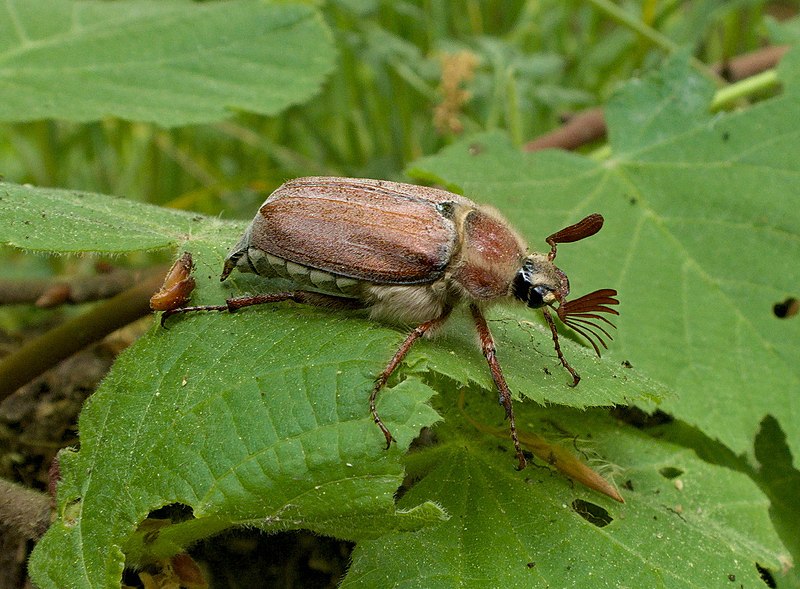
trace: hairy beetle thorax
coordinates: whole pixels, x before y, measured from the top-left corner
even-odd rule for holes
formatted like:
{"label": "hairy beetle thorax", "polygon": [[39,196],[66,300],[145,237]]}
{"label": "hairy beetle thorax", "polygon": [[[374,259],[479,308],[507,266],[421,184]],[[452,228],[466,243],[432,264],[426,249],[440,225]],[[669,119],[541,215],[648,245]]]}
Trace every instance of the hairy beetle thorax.
{"label": "hairy beetle thorax", "polygon": [[458,262],[454,266],[452,279],[460,285],[473,300],[486,301],[508,296],[511,283],[525,257],[525,243],[509,226],[495,210],[486,207],[469,211],[461,227],[461,249]]}

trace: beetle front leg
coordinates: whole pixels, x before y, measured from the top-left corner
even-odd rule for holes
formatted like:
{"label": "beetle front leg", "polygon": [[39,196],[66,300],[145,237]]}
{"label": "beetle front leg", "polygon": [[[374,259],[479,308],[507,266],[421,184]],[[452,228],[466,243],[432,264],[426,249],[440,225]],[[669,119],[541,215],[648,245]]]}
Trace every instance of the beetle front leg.
{"label": "beetle front leg", "polygon": [[201,311],[225,311],[234,312],[242,308],[257,305],[281,302],[289,300],[302,304],[334,309],[359,309],[365,306],[360,300],[308,291],[286,291],[248,296],[236,297],[227,299],[225,305],[209,305],[184,307],[163,311],[161,318],[161,325],[164,326],[166,320],[173,315]]}
{"label": "beetle front leg", "polygon": [[544,316],[550,328],[555,350],[559,360],[564,368],[570,373],[573,378],[573,382],[570,386],[574,387],[577,386],[581,379],[580,375],[577,372],[567,361],[563,354],[560,347],[557,329],[555,323],[550,314],[547,308],[543,307],[542,310]]}
{"label": "beetle front leg", "polygon": [[511,392],[507,384],[496,356],[496,352],[494,340],[482,311],[477,305],[471,303],[470,308],[478,333],[483,354],[489,366],[491,374],[499,393],[499,400],[506,412],[510,427],[510,432],[518,460],[518,470],[525,469],[527,462],[522,451],[518,437],[512,403]]}
{"label": "beetle front leg", "polygon": [[405,357],[415,342],[429,332],[441,326],[447,319],[451,310],[450,308],[444,310],[443,314],[435,319],[424,322],[411,331],[395,353],[391,360],[377,378],[369,398],[370,412],[376,425],[377,425],[383,434],[386,440],[386,449],[388,450],[394,438],[378,414],[376,406],[377,395]]}

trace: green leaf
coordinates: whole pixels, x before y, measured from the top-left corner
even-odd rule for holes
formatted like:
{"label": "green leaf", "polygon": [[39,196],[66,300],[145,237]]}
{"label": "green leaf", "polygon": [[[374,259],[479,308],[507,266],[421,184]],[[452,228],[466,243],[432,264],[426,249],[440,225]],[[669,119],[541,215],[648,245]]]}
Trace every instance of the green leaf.
{"label": "green leaf", "polygon": [[100,253],[120,253],[177,246],[182,239],[196,232],[213,233],[220,225],[201,216],[180,211],[174,211],[125,199],[77,191],[26,186],[0,182],[0,242],[26,250],[65,253],[93,252]]}
{"label": "green leaf", "polygon": [[[105,586],[119,582],[125,552],[130,564],[173,552],[193,540],[235,525],[254,525],[269,530],[304,528],[361,541],[346,584],[415,586],[557,584],[566,577],[579,586],[607,577],[609,585],[713,586],[734,577],[746,586],[757,583],[756,563],[777,571],[785,554],[767,517],[767,501],[746,476],[700,461],[689,450],[641,435],[601,414],[515,404],[522,431],[550,431],[576,441],[577,447],[623,468],[619,480],[631,480],[624,507],[569,485],[563,477],[533,468],[517,473],[506,433],[497,439],[471,427],[456,410],[456,388],[466,388],[469,414],[494,427],[504,421],[491,380],[466,316],[456,316],[436,341],[420,342],[379,399],[379,410],[400,444],[386,452],[366,406],[372,381],[405,336],[402,331],[370,322],[358,313],[333,312],[285,303],[229,314],[189,315],[172,319],[166,332],[156,328],[124,355],[80,417],[81,451],[63,456],[57,521],[34,551],[30,572],[40,586]],[[693,111],[692,122],[654,120],[607,162],[556,152],[522,154],[499,135],[480,136],[421,162],[412,173],[460,188],[480,202],[496,203],[538,250],[546,248],[543,237],[597,209],[607,217],[606,228],[589,240],[560,246],[557,263],[569,273],[574,294],[607,287],[619,288],[622,313],[609,354],[599,361],[565,332],[561,347],[585,378],[577,388],[569,388],[538,315],[525,309],[490,309],[490,324],[498,343],[498,356],[514,391],[525,397],[577,406],[618,402],[648,403],[666,391],[645,376],[663,379],[682,395],[663,404],[669,411],[741,454],[753,455],[754,432],[765,414],[773,413],[797,458],[797,326],[770,316],[773,296],[781,301],[797,283],[794,262],[800,215],[781,195],[791,193],[797,165],[796,131],[778,124],[798,114],[791,83],[785,95],[741,113],[703,117]],[[37,235],[38,250],[73,252],[109,247],[138,249],[176,244],[194,254],[198,284],[194,303],[221,303],[226,297],[273,287],[255,277],[235,274],[222,285],[217,280],[225,250],[237,240],[243,225],[191,217],[136,204],[120,204],[117,224],[80,222],[97,219],[103,197],[63,199],[20,191],[28,200],[17,208],[71,214],[73,229],[60,241],[57,218],[30,214],[22,231],[13,215],[0,216],[0,233],[25,248],[24,236]],[[392,497],[404,474],[400,456],[421,427],[437,422],[437,445],[419,449],[407,462],[415,484],[396,507]],[[153,530],[136,530],[150,511],[175,502],[189,507],[194,518]],[[421,559],[411,573],[392,564],[411,549]],[[680,76],[666,73],[645,96],[671,96],[657,85],[678,83]],[[134,237],[116,236],[123,221],[132,223]],[[603,507],[614,520],[602,529],[595,524],[607,517],[592,505]],[[692,79],[685,91],[707,93],[701,82]],[[679,112],[665,107],[663,116],[679,119]],[[107,201],[112,219],[118,201]]]}
{"label": "green leaf", "polygon": [[[519,473],[496,461],[494,438],[473,432],[459,434],[447,424],[440,429],[439,445],[431,452],[408,455],[409,472],[419,480],[399,502],[400,506],[417,504],[425,500],[439,502],[452,516],[447,522],[411,533],[402,533],[359,543],[353,555],[353,564],[341,588],[380,587],[430,588],[469,587],[694,587],[763,586],[756,565],[777,570],[784,550],[770,525],[767,499],[746,476],[699,460],[690,450],[655,440],[597,410],[585,413],[555,408],[533,410],[528,404],[518,413],[535,429],[566,438],[565,442],[618,472],[616,479],[624,482],[624,505],[579,487],[570,486],[564,478],[540,468]],[[403,556],[414,553],[413,563]],[[449,415],[446,424],[455,422]]]}
{"label": "green leaf", "polygon": [[0,9],[0,121],[29,121],[48,117],[89,122],[109,115],[172,126],[218,121],[241,109],[271,116],[314,95],[333,68],[335,54],[330,35],[318,14],[308,6],[243,0],[198,3],[180,0],[161,1],[131,0],[111,3],[63,0],[7,0]]}
{"label": "green leaf", "polygon": [[[379,398],[379,411],[399,444],[384,452],[383,437],[369,416],[367,398],[373,381],[404,337],[403,331],[371,322],[358,313],[333,312],[286,303],[229,314],[200,314],[170,319],[167,330],[156,327],[122,356],[80,417],[81,451],[62,456],[58,520],[38,545],[31,563],[31,575],[41,587],[60,587],[69,579],[83,579],[78,586],[87,587],[118,583],[126,553],[129,565],[172,553],[198,539],[237,525],[259,526],[267,530],[302,528],[356,540],[420,527],[447,517],[434,503],[394,510],[393,495],[403,478],[399,457],[421,428],[439,419],[426,402],[434,392],[425,382],[476,384],[491,392],[485,402],[496,419],[503,418],[486,364],[474,343],[474,328],[458,316],[437,342],[423,342],[410,354],[404,380],[399,374]],[[193,303],[219,303],[228,296],[270,288],[261,278],[236,273],[222,285],[217,278],[225,252],[243,230],[242,223],[208,219],[108,197],[4,185],[7,215],[0,217],[0,230],[11,237],[10,243],[55,252],[132,250],[176,244],[195,255],[197,286]],[[576,395],[550,347],[550,335],[538,324],[522,324],[501,310],[493,311],[491,325],[502,344],[504,365],[511,385],[545,401],[550,396],[578,406],[663,395],[665,389],[624,368],[597,360],[566,338],[563,345],[587,376],[587,385]],[[150,511],[175,503],[189,507],[194,519],[161,527],[137,529]],[[506,437],[494,450],[501,456],[511,445]]]}
{"label": "green leaf", "polygon": [[[434,391],[416,378],[409,378],[381,395],[378,408],[398,443],[386,452],[383,437],[369,415],[367,399],[374,379],[397,341],[397,333],[359,318],[346,319],[322,310],[278,304],[253,313],[228,316],[196,315],[187,321],[171,320],[168,331],[157,326],[121,356],[102,386],[89,401],[80,416],[81,450],[60,455],[62,477],[58,494],[58,519],[36,547],[29,571],[39,587],[100,587],[119,586],[126,548],[130,564],[157,556],[169,555],[196,540],[233,526],[248,525],[271,531],[300,528],[356,540],[395,530],[416,529],[446,517],[433,503],[395,510],[394,495],[404,476],[399,459],[421,427],[430,425],[439,418],[426,402]],[[194,518],[136,535],[136,529],[150,511],[175,503],[189,507]],[[194,254],[201,259],[212,255],[211,249],[198,244]]]}
{"label": "green leaf", "polygon": [[714,88],[708,80],[698,75],[689,63],[687,55],[676,59],[647,79],[634,79],[625,84],[612,98],[605,110],[609,141],[613,148],[616,157],[626,154],[636,159],[636,153],[659,143],[673,139],[708,121],[708,109],[714,94]]}
{"label": "green leaf", "polygon": [[[800,117],[797,88],[798,56],[794,51],[782,62],[782,75],[787,84],[784,94],[740,112],[698,116],[697,103],[708,98],[710,88],[678,59],[662,72],[631,84],[607,107],[613,156],[603,161],[557,151],[523,154],[498,133],[475,138],[419,162],[409,171],[414,177],[441,182],[477,200],[495,203],[538,250],[545,236],[595,210],[606,216],[606,227],[594,238],[560,247],[557,262],[567,272],[576,294],[611,286],[619,291],[621,314],[609,358],[629,361],[635,369],[672,387],[680,395],[665,402],[662,408],[724,443],[737,454],[751,453],[761,419],[772,413],[785,432],[797,466],[800,447],[800,321],[776,319],[772,305],[798,293],[800,267],[797,263],[800,239],[800,210],[794,197],[800,165],[800,127],[785,124]],[[670,98],[677,95],[690,111],[685,118]]]}

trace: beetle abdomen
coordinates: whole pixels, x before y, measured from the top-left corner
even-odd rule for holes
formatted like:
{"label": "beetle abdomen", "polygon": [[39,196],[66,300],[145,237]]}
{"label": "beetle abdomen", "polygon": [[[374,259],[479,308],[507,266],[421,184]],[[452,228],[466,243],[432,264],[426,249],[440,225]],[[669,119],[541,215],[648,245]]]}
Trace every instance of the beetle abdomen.
{"label": "beetle abdomen", "polygon": [[360,297],[362,290],[362,282],[354,279],[335,275],[292,262],[265,252],[251,246],[237,263],[240,270],[246,269],[266,278],[282,278],[290,280],[300,287],[338,296],[355,297]]}

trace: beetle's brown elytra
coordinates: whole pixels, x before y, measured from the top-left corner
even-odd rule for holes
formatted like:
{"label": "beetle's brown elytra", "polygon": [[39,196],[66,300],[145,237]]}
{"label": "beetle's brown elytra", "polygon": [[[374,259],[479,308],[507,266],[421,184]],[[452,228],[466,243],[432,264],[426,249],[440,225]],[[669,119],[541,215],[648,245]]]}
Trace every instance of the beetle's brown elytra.
{"label": "beetle's brown elytra", "polygon": [[616,290],[604,289],[567,301],[570,290],[567,274],[554,265],[558,244],[575,242],[593,235],[603,227],[603,217],[596,212],[546,238],[549,253],[528,253],[526,243],[493,208],[479,206],[463,196],[439,189],[379,180],[331,177],[305,177],[286,182],[268,197],[245,232],[226,258],[220,280],[225,280],[234,269],[266,276],[290,279],[298,290],[227,299],[225,305],[186,307],[164,311],[161,324],[171,315],[195,311],[235,311],[243,307],[287,300],[331,308],[365,308],[374,319],[401,325],[416,325],[377,378],[369,398],[370,413],[390,446],[393,438],[375,408],[377,395],[417,340],[444,325],[455,306],[467,304],[477,330],[479,341],[507,416],[520,470],[527,464],[519,443],[510,392],[496,354],[496,346],[483,312],[492,302],[517,299],[532,308],[541,309],[550,328],[558,360],[571,375],[574,387],[581,378],[563,355],[550,308],[562,322],[587,340],[598,355],[611,337],[607,329],[615,325],[602,314],[618,315]]}

